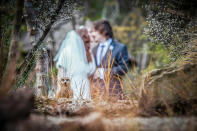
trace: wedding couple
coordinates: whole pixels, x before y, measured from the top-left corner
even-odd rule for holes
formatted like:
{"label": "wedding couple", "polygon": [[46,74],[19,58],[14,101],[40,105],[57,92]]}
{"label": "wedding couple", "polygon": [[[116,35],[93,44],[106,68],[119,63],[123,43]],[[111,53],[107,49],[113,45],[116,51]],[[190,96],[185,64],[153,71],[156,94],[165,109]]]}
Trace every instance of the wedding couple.
{"label": "wedding couple", "polygon": [[[65,77],[69,78],[70,82],[70,86],[72,90],[74,99],[82,99],[91,100],[90,88],[90,84],[89,80],[90,76],[94,82],[97,82],[101,89],[101,92],[106,92],[106,88],[110,96],[116,96],[120,99],[122,99],[121,77],[127,72],[128,60],[128,55],[126,46],[114,40],[113,35],[112,28],[109,22],[105,20],[101,20],[93,23],[93,26],[90,31],[85,28],[79,29],[76,31],[73,30],[67,33],[66,38],[64,39],[60,49],[55,58],[56,64],[57,69],[58,67],[58,80],[59,80]],[[106,87],[106,74],[110,75],[110,81],[108,87]],[[98,43],[91,51],[90,49],[91,43]],[[57,91],[55,92],[59,93],[61,88],[60,84],[58,84]]]}

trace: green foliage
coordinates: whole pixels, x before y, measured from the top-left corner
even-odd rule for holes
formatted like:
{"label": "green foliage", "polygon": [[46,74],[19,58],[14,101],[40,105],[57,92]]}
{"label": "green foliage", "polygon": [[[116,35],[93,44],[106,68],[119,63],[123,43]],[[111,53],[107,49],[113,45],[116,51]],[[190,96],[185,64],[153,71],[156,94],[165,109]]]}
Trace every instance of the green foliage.
{"label": "green foliage", "polygon": [[188,47],[188,45],[182,43],[187,43],[193,36],[196,32],[196,30],[190,30],[190,29],[195,27],[196,23],[196,19],[197,17],[195,12],[197,11],[196,9],[197,2],[194,0],[172,0],[174,1],[158,0],[159,1],[148,0],[152,2],[146,4],[147,8],[146,9],[148,13],[147,18],[148,24],[145,30],[145,32],[154,43],[162,42],[162,43],[171,48],[171,57],[173,61],[175,61],[182,56],[181,52]]}
{"label": "green foliage", "polygon": [[51,71],[50,72],[50,77],[52,73],[54,75],[57,76],[58,70],[57,68],[53,66]]}
{"label": "green foliage", "polygon": [[102,11],[105,0],[96,0],[98,1],[92,0],[88,0],[88,12],[86,12],[85,17],[86,15],[85,19],[90,19],[94,21],[95,20],[96,20],[100,19],[102,15]]}
{"label": "green foliage", "polygon": [[134,51],[136,51],[136,48],[141,47],[142,47],[143,44],[146,43],[147,39],[144,35],[143,32],[143,30],[146,25],[145,17],[141,14],[142,10],[136,8],[134,9],[126,15],[127,17],[124,16],[124,20],[123,18],[121,24],[114,25],[113,28],[114,35],[117,40],[127,45],[127,46],[129,50],[134,56]]}
{"label": "green foliage", "polygon": [[27,27],[24,23],[22,26],[21,24],[21,30],[20,28],[21,32],[26,32],[27,31]]}
{"label": "green foliage", "polygon": [[150,55],[151,59],[149,64],[147,68],[143,71],[144,73],[152,70],[155,69],[161,68],[166,66],[171,63],[170,51],[165,45],[161,43],[156,43],[158,44],[152,43],[150,41],[149,46],[148,54]]}

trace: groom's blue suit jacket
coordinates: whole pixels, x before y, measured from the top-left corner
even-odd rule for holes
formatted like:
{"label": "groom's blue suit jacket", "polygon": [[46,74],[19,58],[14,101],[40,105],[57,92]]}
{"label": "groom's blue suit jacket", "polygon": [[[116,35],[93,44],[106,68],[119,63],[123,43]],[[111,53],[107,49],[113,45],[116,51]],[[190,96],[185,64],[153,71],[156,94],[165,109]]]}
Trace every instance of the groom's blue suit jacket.
{"label": "groom's blue suit jacket", "polygon": [[127,72],[129,63],[127,48],[125,45],[114,40],[113,39],[107,51],[107,52],[102,60],[101,65],[98,65],[97,62],[97,58],[96,56],[99,45],[98,43],[98,45],[94,47],[92,51],[94,56],[97,68],[102,67],[107,68],[111,68],[111,74],[113,75],[117,75],[121,76],[125,74]]}

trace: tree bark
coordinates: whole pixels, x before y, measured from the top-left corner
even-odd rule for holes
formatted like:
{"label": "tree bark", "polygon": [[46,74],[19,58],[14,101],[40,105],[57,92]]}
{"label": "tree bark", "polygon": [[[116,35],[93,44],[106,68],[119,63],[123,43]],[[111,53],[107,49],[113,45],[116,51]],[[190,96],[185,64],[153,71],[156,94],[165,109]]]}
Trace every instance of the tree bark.
{"label": "tree bark", "polygon": [[[53,24],[56,22],[57,18],[56,16],[58,15],[64,4],[65,0],[59,0],[57,8],[55,11],[55,13],[51,16],[51,20],[49,24],[48,24],[43,32],[42,36],[40,38],[33,48],[27,55],[25,58],[24,62],[23,62],[19,68],[18,73],[19,71],[19,77],[17,79],[16,88],[21,87],[24,83],[29,74],[35,66],[35,52],[38,51],[43,42],[50,30]],[[20,80],[22,77],[22,81]]]}
{"label": "tree bark", "polygon": [[4,88],[0,88],[6,92],[13,86],[15,80],[16,74],[16,64],[18,56],[18,49],[19,37],[20,29],[22,21],[23,10],[24,4],[24,0],[17,0],[16,3],[16,11],[13,24],[13,28],[12,32],[10,45],[8,59],[8,63],[6,67],[6,70],[3,76],[3,80],[1,84],[1,86]]}
{"label": "tree bark", "polygon": [[[2,30],[2,26],[0,26],[0,85],[1,83],[1,82],[4,70],[3,67],[4,69],[4,64],[2,63],[3,61],[3,57],[4,59],[3,54],[3,45],[2,38],[3,40]],[[0,19],[2,19],[2,15],[0,11]],[[0,21],[0,25],[3,25],[2,22],[3,21]]]}
{"label": "tree bark", "polygon": [[[36,75],[36,81],[35,90],[35,94],[39,96],[47,95],[48,81],[47,77],[48,71],[48,63],[49,65],[47,53],[45,50],[42,50],[37,53],[39,54],[35,56],[39,57],[36,60],[36,71],[35,69]],[[41,34],[40,29],[39,30],[36,26],[35,28],[36,23],[36,19],[35,12],[33,7],[32,0],[25,0],[25,13],[27,29],[30,35],[31,43],[32,45],[36,45],[36,44],[39,39]]]}
{"label": "tree bark", "polygon": [[36,65],[36,87],[35,85],[36,95],[39,96],[48,96],[49,88],[48,70],[49,62],[47,50],[44,47],[39,53],[39,54]]}

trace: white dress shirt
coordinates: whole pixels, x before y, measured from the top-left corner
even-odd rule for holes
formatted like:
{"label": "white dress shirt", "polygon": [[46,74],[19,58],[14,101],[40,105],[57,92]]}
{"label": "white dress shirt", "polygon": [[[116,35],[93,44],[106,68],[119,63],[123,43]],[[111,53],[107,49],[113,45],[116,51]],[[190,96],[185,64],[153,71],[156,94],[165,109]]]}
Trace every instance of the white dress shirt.
{"label": "white dress shirt", "polygon": [[[108,49],[110,44],[111,44],[112,40],[110,37],[109,39],[102,43],[100,43],[97,51],[97,62],[99,66],[100,64],[101,63],[103,58],[107,52]],[[103,51],[101,55],[101,53],[102,47],[100,46],[104,45]],[[100,59],[101,57],[101,61]]]}
{"label": "white dress shirt", "polygon": [[[109,39],[102,43],[100,43],[98,48],[97,52],[96,56],[97,54],[96,58],[97,56],[97,64],[100,65],[103,59],[107,52],[110,45],[112,41],[112,40],[110,37]],[[104,68],[98,68],[100,69],[96,69],[101,73],[98,74],[100,74],[99,78],[102,79],[104,79],[104,72],[105,74]],[[102,46],[104,45],[103,50],[101,55]]]}

